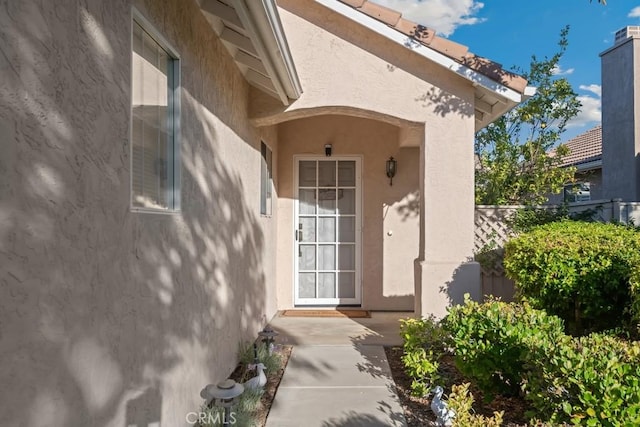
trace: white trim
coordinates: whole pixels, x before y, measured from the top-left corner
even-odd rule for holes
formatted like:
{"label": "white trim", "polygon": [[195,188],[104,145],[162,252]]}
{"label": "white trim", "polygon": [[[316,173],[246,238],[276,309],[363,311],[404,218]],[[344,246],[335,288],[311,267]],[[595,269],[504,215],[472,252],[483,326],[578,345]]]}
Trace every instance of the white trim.
{"label": "white trim", "polygon": [[[363,288],[362,277],[362,246],[363,214],[362,210],[363,206],[362,195],[363,191],[362,187],[363,155],[351,155],[333,156],[329,157],[321,155],[293,155],[294,184],[293,223],[293,232],[296,233],[299,214],[299,163],[306,160],[317,161],[327,160],[340,161],[356,161],[356,183],[355,181],[356,199],[355,248],[356,252],[355,257],[355,298],[351,299],[342,298],[343,302],[337,295],[336,298],[318,298],[308,299],[298,298],[298,254],[297,256],[298,244],[297,240],[294,236],[292,248],[293,260],[293,284],[292,295],[294,306],[321,306],[362,305]],[[336,221],[336,232],[338,225]]]}
{"label": "white trim", "polygon": [[303,91],[289,47],[279,15],[277,6],[274,0],[262,0],[266,14],[274,34],[277,48],[284,63],[284,67],[276,67],[280,70],[288,77],[288,82],[290,85],[291,93],[288,93],[289,98],[295,99],[299,98]]}
{"label": "white trim", "polygon": [[[132,17],[131,21],[138,21],[140,25],[144,28],[149,30],[155,34],[149,34],[153,38],[175,59],[180,60],[180,56],[176,48],[163,37],[161,32],[134,6],[132,6]],[[131,26],[131,44],[133,41],[133,26]],[[132,43],[129,49],[132,50]]]}
{"label": "white trim", "polygon": [[457,62],[450,58],[418,42],[384,23],[356,10],[349,6],[336,0],[316,0],[317,2],[334,11],[364,26],[398,44],[408,47],[421,56],[430,60],[445,68],[450,70],[470,81],[514,102],[518,103],[522,102],[523,98],[522,94],[501,84],[474,70]]}
{"label": "white trim", "polygon": [[[274,23],[268,15],[268,11],[265,4],[259,3],[254,0],[247,2],[241,0],[234,3],[237,13],[245,28],[251,35],[251,40],[256,50],[258,55],[262,60],[264,65],[278,96],[284,105],[289,105],[289,100],[288,95],[274,61],[267,48],[267,37],[275,38],[275,43],[277,43],[279,50],[288,45],[282,45],[276,35],[278,32],[279,38],[284,39],[281,27],[274,29]],[[267,14],[262,23],[267,25],[272,30],[272,34],[263,34],[260,30],[260,22],[255,22],[254,17],[259,21],[262,20],[262,13]],[[285,62],[285,67],[289,76],[296,75],[295,70],[288,69],[289,65],[293,65],[293,61],[289,59],[290,64]],[[252,9],[257,13],[251,14]],[[284,56],[281,49],[280,53]]]}

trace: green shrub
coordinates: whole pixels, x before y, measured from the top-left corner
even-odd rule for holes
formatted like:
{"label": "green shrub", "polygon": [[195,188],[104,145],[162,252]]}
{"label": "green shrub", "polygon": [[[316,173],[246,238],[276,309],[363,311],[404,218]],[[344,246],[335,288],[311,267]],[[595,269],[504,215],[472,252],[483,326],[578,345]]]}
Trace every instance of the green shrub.
{"label": "green shrub", "polygon": [[433,317],[418,319],[413,318],[401,320],[400,333],[403,340],[403,353],[402,359],[406,374],[412,379],[412,394],[416,396],[425,396],[430,390],[433,385],[439,378],[438,370],[439,366],[438,360],[445,351],[446,341],[446,335],[438,323]]}
{"label": "green shrub", "polygon": [[601,334],[593,334],[585,337],[574,338],[567,336],[551,345],[534,348],[525,355],[527,372],[524,387],[526,398],[539,416],[543,416],[553,423],[567,422],[590,426],[635,426],[640,424],[640,344],[627,342],[614,337]]}
{"label": "green shrub", "polygon": [[589,209],[579,212],[570,213],[567,204],[555,207],[527,207],[516,210],[506,221],[508,227],[517,234],[531,231],[534,228],[541,225],[568,220],[579,221],[592,222],[602,207],[600,206],[596,209]]}
{"label": "green shrub", "polygon": [[633,313],[640,313],[640,300],[638,289],[640,281],[640,234],[630,228],[611,224],[564,221],[540,226],[506,242],[504,265],[508,276],[516,282],[518,295],[527,298],[534,307],[543,309],[564,319],[569,331],[574,334],[583,334],[592,331],[601,331],[629,323]]}
{"label": "green shrub", "polygon": [[473,413],[473,407],[474,400],[473,396],[469,391],[469,382],[461,385],[453,385],[451,394],[447,402],[449,408],[455,411],[455,419],[453,423],[453,427],[497,427],[501,426],[503,421],[504,411],[494,412],[493,417],[487,417]]}
{"label": "green shrub", "polygon": [[490,397],[495,394],[515,395],[519,393],[524,375],[524,354],[530,351],[530,346],[543,346],[553,342],[563,335],[563,326],[561,320],[542,311],[534,310],[527,304],[510,304],[493,300],[481,304],[471,301],[465,295],[465,304],[452,307],[443,322],[444,329],[450,333],[453,343],[456,365],[463,374],[475,381],[478,387]]}

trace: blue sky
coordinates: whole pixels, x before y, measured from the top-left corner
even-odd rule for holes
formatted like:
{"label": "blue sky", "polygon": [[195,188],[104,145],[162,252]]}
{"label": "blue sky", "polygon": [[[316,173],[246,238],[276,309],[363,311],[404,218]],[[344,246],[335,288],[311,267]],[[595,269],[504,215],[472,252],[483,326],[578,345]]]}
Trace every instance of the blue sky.
{"label": "blue sky", "polygon": [[378,3],[400,11],[405,17],[437,30],[440,34],[469,47],[470,51],[500,63],[508,69],[515,65],[527,70],[532,53],[539,57],[552,55],[556,52],[560,30],[566,25],[570,25],[569,46],[558,71],[569,80],[583,103],[583,109],[561,138],[566,140],[600,123],[600,53],[612,46],[615,32],[628,25],[640,25],[640,1],[620,0],[608,0],[607,5],[598,4],[596,0],[591,3],[587,0],[487,0],[483,2],[472,0],[373,0]]}

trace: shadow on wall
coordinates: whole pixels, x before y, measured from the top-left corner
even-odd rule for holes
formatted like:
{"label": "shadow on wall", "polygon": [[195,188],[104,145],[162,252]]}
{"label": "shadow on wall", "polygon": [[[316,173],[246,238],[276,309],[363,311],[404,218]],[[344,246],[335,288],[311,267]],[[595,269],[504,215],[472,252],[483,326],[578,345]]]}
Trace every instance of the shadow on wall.
{"label": "shadow on wall", "polygon": [[[0,45],[9,65],[2,68],[3,77],[0,125],[4,150],[0,162],[0,382],[5,390],[0,401],[0,425],[48,426],[77,425],[147,425],[156,422],[178,425],[170,419],[160,419],[173,407],[197,410],[199,387],[229,374],[235,363],[238,339],[251,337],[264,316],[265,282],[261,260],[265,241],[253,208],[245,203],[242,177],[216,155],[212,141],[219,137],[214,130],[212,115],[195,101],[183,104],[183,116],[192,118],[183,133],[183,212],[179,215],[132,214],[129,210],[128,68],[108,62],[108,58],[130,57],[129,37],[118,37],[95,25],[94,15],[109,21],[105,27],[129,34],[129,22],[116,22],[129,14],[129,2],[92,3],[93,12],[52,3],[41,9],[28,2],[10,2],[0,17]],[[60,28],[79,19],[87,37],[76,37]],[[47,29],[63,37],[53,39]],[[176,420],[184,420],[185,414],[175,414]]]}
{"label": "shadow on wall", "polygon": [[463,264],[456,268],[452,275],[451,280],[447,281],[445,285],[440,287],[439,291],[447,296],[448,302],[448,306],[459,305],[464,304],[464,295],[468,293],[472,300],[479,301],[481,300],[481,289],[472,289],[471,286],[481,285],[477,279],[473,280],[472,275],[477,275],[479,278],[480,270],[480,266],[476,265],[473,258],[468,258],[466,262],[475,264]]}
{"label": "shadow on wall", "polygon": [[418,217],[420,210],[420,203],[419,190],[414,190],[406,195],[403,200],[399,202],[397,207],[395,208],[404,221],[414,218]]}
{"label": "shadow on wall", "polygon": [[[394,72],[399,68],[436,86],[427,93],[416,95],[415,102],[422,103],[423,107],[432,106],[434,112],[442,116],[454,114],[464,117],[472,116],[474,112],[472,105],[456,95],[460,90],[453,81],[444,75],[438,65],[428,63],[428,61],[416,61],[416,55],[412,50],[420,46],[419,40],[423,38],[431,30],[417,24],[411,35],[406,37],[404,45],[407,49],[396,49],[397,44],[383,36],[375,35],[371,36],[368,30],[354,30],[355,26],[349,18],[327,10],[322,5],[315,3],[311,5],[306,2],[287,0],[280,0],[279,6],[322,28],[340,38],[388,62],[387,68],[388,72]],[[507,82],[513,74],[505,71],[496,64],[473,57],[464,59],[464,65],[473,65],[481,73],[490,73],[496,81]]]}

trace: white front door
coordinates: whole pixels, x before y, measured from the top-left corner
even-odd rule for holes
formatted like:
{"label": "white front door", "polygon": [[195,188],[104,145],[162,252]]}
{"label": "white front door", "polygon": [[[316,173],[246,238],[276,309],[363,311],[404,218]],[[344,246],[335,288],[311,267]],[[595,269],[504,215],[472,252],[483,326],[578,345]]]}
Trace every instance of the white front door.
{"label": "white front door", "polygon": [[296,305],[360,305],[361,299],[360,247],[361,243],[360,169],[360,158],[352,157],[300,157],[295,158],[296,195],[295,208],[295,267],[295,280],[294,299]]}

